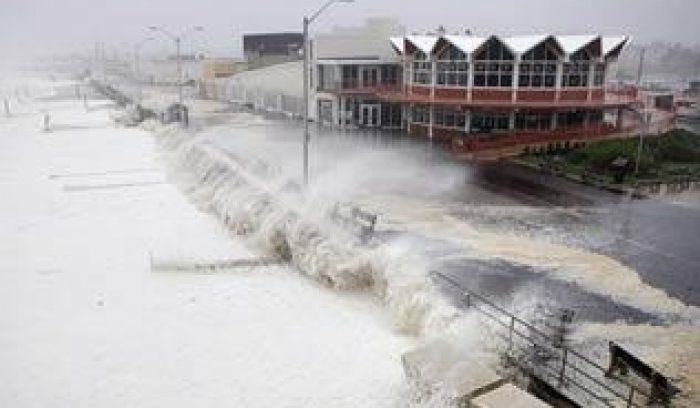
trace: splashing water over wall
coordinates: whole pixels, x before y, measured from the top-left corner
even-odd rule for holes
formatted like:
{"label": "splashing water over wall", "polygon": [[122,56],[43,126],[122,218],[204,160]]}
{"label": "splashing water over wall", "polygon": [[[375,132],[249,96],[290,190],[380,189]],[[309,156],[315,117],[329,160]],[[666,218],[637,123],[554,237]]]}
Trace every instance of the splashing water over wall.
{"label": "splashing water over wall", "polygon": [[308,276],[329,287],[341,290],[369,291],[388,307],[397,330],[411,334],[426,334],[443,332],[460,317],[460,312],[448,303],[433,284],[427,274],[428,265],[412,252],[410,246],[400,239],[391,240],[372,248],[361,245],[358,239],[329,220],[329,214],[335,203],[318,198],[305,199],[291,181],[285,178],[280,170],[260,161],[223,151],[212,144],[197,138],[189,138],[172,127],[159,131],[157,136],[176,182],[202,209],[215,215],[235,234],[248,236],[253,244],[267,253],[287,261]]}

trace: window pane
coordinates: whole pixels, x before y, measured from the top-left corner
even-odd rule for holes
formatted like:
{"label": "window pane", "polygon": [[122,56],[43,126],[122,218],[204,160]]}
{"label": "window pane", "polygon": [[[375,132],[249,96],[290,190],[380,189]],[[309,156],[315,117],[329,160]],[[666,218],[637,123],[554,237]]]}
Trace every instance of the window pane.
{"label": "window pane", "polygon": [[532,82],[531,86],[534,87],[542,87],[543,83],[542,82],[542,76],[540,75],[534,75],[532,78]]}
{"label": "window pane", "polygon": [[509,75],[502,75],[500,78],[500,86],[503,87],[511,87],[512,85],[512,75],[508,74]]}
{"label": "window pane", "polygon": [[522,87],[529,87],[530,85],[530,77],[527,75],[520,75],[519,78],[519,86]]}
{"label": "window pane", "polygon": [[546,75],[545,78],[545,87],[554,87],[555,85],[556,77],[553,75]]}
{"label": "window pane", "polygon": [[461,74],[458,76],[459,84],[459,85],[464,86],[468,86],[468,74]]}
{"label": "window pane", "polygon": [[449,72],[451,73],[448,73],[447,83],[451,85],[456,85],[457,83],[457,77],[455,73],[453,72]]}
{"label": "window pane", "polygon": [[497,87],[499,82],[499,75],[495,74],[489,74],[487,80],[487,85],[490,87]]}
{"label": "window pane", "polygon": [[458,113],[456,119],[456,127],[460,129],[464,129],[466,125],[466,121],[465,116],[463,113]]}

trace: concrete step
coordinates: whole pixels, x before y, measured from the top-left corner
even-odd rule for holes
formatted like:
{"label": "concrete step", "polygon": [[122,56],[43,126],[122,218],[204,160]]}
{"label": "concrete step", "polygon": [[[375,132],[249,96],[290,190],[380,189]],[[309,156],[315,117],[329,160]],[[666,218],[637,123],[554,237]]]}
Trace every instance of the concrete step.
{"label": "concrete step", "polygon": [[463,348],[444,340],[437,340],[409,351],[401,355],[405,374],[411,388],[412,393],[417,401],[428,401],[436,397],[449,399],[451,403],[460,406],[468,406],[469,401],[477,396],[485,394],[501,386],[506,382],[495,370],[490,363],[490,357],[476,353],[469,353]]}
{"label": "concrete step", "polygon": [[475,398],[470,401],[469,408],[549,408],[552,406],[535,397],[527,392],[522,390],[511,384],[504,384],[496,389]]}

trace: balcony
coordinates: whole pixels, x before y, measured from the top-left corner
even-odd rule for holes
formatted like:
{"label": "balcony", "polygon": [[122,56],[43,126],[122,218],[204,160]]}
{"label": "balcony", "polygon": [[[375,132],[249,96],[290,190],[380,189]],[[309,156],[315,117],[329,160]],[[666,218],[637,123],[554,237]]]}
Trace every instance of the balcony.
{"label": "balcony", "polygon": [[394,93],[401,92],[401,85],[394,83],[371,83],[354,79],[356,80],[345,80],[341,82],[336,82],[329,86],[323,87],[324,88],[319,87],[319,92],[326,92],[338,95],[350,96],[354,95],[375,96],[386,93]]}
{"label": "balcony", "polygon": [[[630,137],[638,135],[640,130],[639,124],[633,122],[621,126],[617,126],[607,123],[602,123],[586,126],[580,126],[540,131],[519,131],[504,133],[465,135],[452,138],[450,149],[454,155],[474,156],[478,153],[491,153],[497,157],[517,155],[525,147],[546,145],[551,143],[595,141],[605,139]],[[675,115],[666,115],[659,118],[651,123],[647,129],[649,135],[665,133],[675,125]]]}

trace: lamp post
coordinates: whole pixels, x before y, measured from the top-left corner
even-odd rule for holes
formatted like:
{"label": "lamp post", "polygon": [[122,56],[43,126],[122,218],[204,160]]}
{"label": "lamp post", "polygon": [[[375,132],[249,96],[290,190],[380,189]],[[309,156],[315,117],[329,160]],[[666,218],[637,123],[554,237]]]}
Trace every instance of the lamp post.
{"label": "lamp post", "polygon": [[323,12],[334,3],[351,3],[355,0],[329,0],[319,9],[309,17],[304,15],[303,22],[303,71],[304,79],[303,77],[304,117],[304,136],[303,149],[304,183],[306,187],[309,183],[309,145],[310,141],[309,124],[309,91],[310,71],[309,34],[309,26]]}
{"label": "lamp post", "polygon": [[637,113],[640,123],[639,136],[639,140],[637,152],[637,156],[635,164],[635,177],[638,177],[639,173],[641,158],[642,160],[643,146],[645,134],[648,130],[650,120],[649,116],[650,116],[646,109],[643,109],[640,111],[635,110],[635,113]]}
{"label": "lamp post", "polygon": [[134,45],[134,74],[137,84],[137,91],[139,103],[141,103],[143,98],[142,87],[142,82],[140,66],[140,51],[143,46],[148,42],[154,40],[154,37],[149,37],[142,40]]}
{"label": "lamp post", "polygon": [[158,26],[149,26],[150,31],[159,32],[174,42],[176,46],[177,81],[178,83],[178,101],[181,107],[183,104],[182,74],[181,51],[181,44],[183,39],[190,34],[205,30],[200,26],[195,26],[185,31],[178,35],[175,35],[163,28]]}

